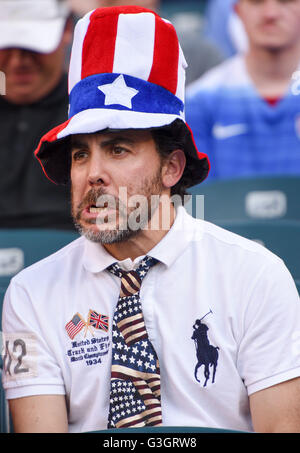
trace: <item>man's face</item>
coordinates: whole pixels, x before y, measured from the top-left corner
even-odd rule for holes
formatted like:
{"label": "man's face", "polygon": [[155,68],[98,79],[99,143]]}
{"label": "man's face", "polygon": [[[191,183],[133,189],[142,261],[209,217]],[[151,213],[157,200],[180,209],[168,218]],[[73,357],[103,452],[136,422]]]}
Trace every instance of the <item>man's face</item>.
{"label": "man's face", "polygon": [[136,236],[148,223],[153,213],[157,208],[160,195],[169,193],[163,182],[163,164],[151,135],[148,131],[125,131],[123,132],[88,134],[80,134],[72,136],[72,145],[71,150],[72,158],[71,171],[72,193],[72,212],[74,220],[82,234],[92,241],[108,244],[124,241]]}
{"label": "man's face", "polygon": [[300,0],[239,0],[236,5],[236,10],[242,21],[246,30],[251,45],[253,45],[275,51],[290,47],[299,43],[300,37]]}
{"label": "man's face", "polygon": [[43,54],[23,49],[14,48],[4,49],[0,49],[0,71],[4,72],[6,80],[6,99],[10,102],[21,105],[33,103],[41,99],[51,92],[58,82],[64,70],[65,50],[67,44],[71,38],[70,29],[66,29],[59,46],[54,52],[47,54]]}

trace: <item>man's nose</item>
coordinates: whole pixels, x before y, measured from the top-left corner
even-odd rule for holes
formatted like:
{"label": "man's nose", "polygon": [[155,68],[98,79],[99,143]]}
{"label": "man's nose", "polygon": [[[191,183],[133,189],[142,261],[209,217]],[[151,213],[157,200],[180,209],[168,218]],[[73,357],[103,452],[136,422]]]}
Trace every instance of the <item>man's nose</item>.
{"label": "man's nose", "polygon": [[110,180],[107,163],[106,162],[98,153],[96,153],[91,157],[90,161],[88,177],[88,181],[89,185],[94,186],[106,186],[109,184]]}
{"label": "man's nose", "polygon": [[264,16],[265,18],[272,19],[278,18],[282,13],[281,9],[281,5],[279,1],[277,0],[265,0],[264,4],[262,5]]}
{"label": "man's nose", "polygon": [[15,66],[19,65],[23,63],[23,64],[32,60],[33,56],[33,52],[30,51],[25,49],[15,48],[13,48],[8,50],[8,57],[10,65]]}

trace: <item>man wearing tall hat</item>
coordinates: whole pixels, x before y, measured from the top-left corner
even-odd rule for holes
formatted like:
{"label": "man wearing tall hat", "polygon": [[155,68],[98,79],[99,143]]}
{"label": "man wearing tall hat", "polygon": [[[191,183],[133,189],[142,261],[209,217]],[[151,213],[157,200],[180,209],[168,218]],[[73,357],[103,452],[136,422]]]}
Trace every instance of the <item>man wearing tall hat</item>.
{"label": "man wearing tall hat", "polygon": [[56,253],[24,270],[13,279],[7,292],[3,309],[4,355],[4,384],[16,432],[83,432],[110,429],[168,426],[187,426],[263,432],[300,432],[298,401],[300,362],[297,344],[300,315],[299,300],[293,280],[281,260],[263,247],[199,219],[190,217],[182,203],[187,188],[204,180],[210,170],[207,156],[196,149],[191,132],[184,120],[184,74],[186,63],[172,25],[146,8],[124,7],[96,9],[80,20],[76,26],[69,75],[70,107],[68,120],[45,135],[35,153],[47,177],[57,184],[72,182],[72,215],[82,236]]}

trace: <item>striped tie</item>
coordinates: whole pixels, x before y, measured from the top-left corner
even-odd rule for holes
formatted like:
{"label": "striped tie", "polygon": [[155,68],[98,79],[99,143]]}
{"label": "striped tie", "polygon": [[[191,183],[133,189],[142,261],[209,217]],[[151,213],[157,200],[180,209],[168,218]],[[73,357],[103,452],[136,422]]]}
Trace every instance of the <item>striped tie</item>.
{"label": "striped tie", "polygon": [[154,258],[146,256],[137,269],[129,272],[123,271],[117,263],[107,268],[110,272],[121,278],[121,287],[120,294],[113,320],[112,344],[112,359],[110,401],[108,428],[121,428],[151,426],[158,426],[162,424],[160,393],[160,373],[157,355],[148,337],[144,321],[139,294],[142,281],[150,268],[158,262]]}

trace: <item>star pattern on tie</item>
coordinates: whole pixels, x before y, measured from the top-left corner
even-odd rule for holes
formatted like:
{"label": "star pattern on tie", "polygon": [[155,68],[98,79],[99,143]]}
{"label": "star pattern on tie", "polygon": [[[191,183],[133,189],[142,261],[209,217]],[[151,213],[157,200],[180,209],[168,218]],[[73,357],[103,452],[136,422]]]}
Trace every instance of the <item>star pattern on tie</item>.
{"label": "star pattern on tie", "polygon": [[160,373],[158,357],[149,339],[144,322],[139,294],[141,284],[148,271],[158,261],[150,257],[145,257],[136,270],[124,272],[117,263],[109,267],[109,271],[121,279],[121,286],[119,298],[113,319],[112,342],[112,361],[110,407],[109,413],[108,428],[116,428],[139,427],[147,425],[156,426],[162,425],[160,395]]}
{"label": "star pattern on tie", "polygon": [[[131,348],[123,344],[123,336],[119,330],[115,328],[117,326],[117,322],[121,319],[126,319],[125,311],[126,313],[126,305],[123,310],[113,320],[113,335],[114,340],[113,343],[112,352],[115,363],[121,365],[127,362],[132,364],[136,364],[139,371],[144,372],[150,371],[154,372],[156,368],[157,359],[153,353],[152,349],[147,341],[141,341],[139,345]],[[141,304],[136,297],[135,302],[131,303],[132,309],[132,313],[136,311],[141,310]],[[119,353],[122,349],[122,354]]]}
{"label": "star pattern on tie", "polygon": [[137,391],[134,385],[131,381],[116,380],[112,382],[112,387],[110,400],[111,412],[111,427],[116,427],[118,422],[122,418],[127,418],[137,416],[141,414],[146,410],[146,406],[140,398],[136,396]]}
{"label": "star pattern on tie", "polygon": [[113,104],[124,106],[132,110],[132,98],[136,96],[140,92],[133,88],[127,86],[123,75],[121,74],[111,83],[98,86],[98,89],[105,94],[105,105],[115,105]]}

